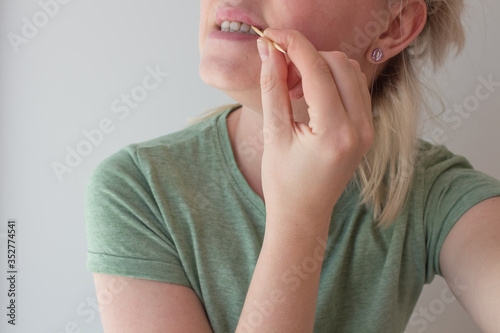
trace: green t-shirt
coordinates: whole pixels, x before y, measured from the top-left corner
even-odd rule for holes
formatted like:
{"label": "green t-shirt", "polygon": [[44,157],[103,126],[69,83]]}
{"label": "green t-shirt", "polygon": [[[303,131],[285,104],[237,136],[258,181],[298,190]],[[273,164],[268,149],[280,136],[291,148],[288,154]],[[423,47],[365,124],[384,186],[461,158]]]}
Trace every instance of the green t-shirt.
{"label": "green t-shirt", "polygon": [[[226,126],[226,117],[233,109],[228,110],[182,130],[144,143],[129,145],[105,160],[96,168],[87,185],[85,208],[88,243],[87,268],[93,272],[155,280],[178,284],[192,288],[201,300],[213,329],[217,333],[234,332],[238,321],[263,240],[265,217],[265,204],[249,186],[235,162]],[[425,283],[430,283],[435,274],[440,274],[439,255],[442,244],[451,228],[466,211],[481,201],[500,194],[500,182],[473,169],[465,158],[453,154],[441,146],[436,147],[422,141],[420,161],[416,167],[413,186],[406,204],[397,220],[386,230],[373,225],[373,213],[360,203],[359,189],[355,186],[348,186],[335,206],[323,263],[318,297],[314,332],[400,332],[404,330]],[[283,282],[291,289],[306,275],[308,266],[301,271],[284,271]]]}

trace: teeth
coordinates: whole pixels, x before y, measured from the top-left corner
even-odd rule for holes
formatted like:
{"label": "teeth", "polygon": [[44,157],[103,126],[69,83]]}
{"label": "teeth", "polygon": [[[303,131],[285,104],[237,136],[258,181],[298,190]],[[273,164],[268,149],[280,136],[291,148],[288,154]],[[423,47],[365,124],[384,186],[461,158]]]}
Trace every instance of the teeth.
{"label": "teeth", "polygon": [[241,26],[241,23],[237,22],[231,22],[230,26],[230,30],[235,31],[239,31]]}
{"label": "teeth", "polygon": [[246,24],[247,23],[242,23],[241,28],[240,26],[240,31],[245,32],[243,33],[247,33],[251,31],[254,32],[253,29],[252,31],[250,25]]}
{"label": "teeth", "polygon": [[230,32],[245,33],[243,34],[257,35],[253,29],[251,29],[250,25],[246,23],[239,22],[223,21],[221,25],[221,31]]}

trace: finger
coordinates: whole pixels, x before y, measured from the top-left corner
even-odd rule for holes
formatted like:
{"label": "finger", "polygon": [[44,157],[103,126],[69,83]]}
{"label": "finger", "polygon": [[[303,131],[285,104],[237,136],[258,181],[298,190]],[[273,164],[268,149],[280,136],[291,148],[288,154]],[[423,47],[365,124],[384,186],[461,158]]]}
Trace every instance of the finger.
{"label": "finger", "polygon": [[261,91],[264,129],[268,134],[275,136],[281,134],[285,135],[291,131],[294,122],[292,108],[287,86],[288,68],[285,57],[280,51],[276,50],[269,40],[262,36],[258,41],[259,54],[267,54],[262,63],[260,85],[261,83]]}
{"label": "finger", "polygon": [[366,77],[362,71],[360,66],[358,62],[351,59],[351,63],[353,64],[353,68],[356,75],[364,107],[365,112],[360,118],[360,122],[356,125],[358,129],[362,142],[366,145],[366,150],[370,146],[373,140],[374,134],[373,113],[372,115],[371,97],[369,91]]}
{"label": "finger", "polygon": [[292,30],[280,30],[269,28],[264,31],[264,35],[277,43],[288,52],[286,53],[299,71],[302,78],[302,86],[304,97],[309,108],[309,116],[310,120],[309,125],[315,133],[331,131],[335,126],[347,119],[344,108],[329,66],[320,54],[311,43],[300,32]]}
{"label": "finger", "polygon": [[288,65],[288,75],[287,82],[289,89],[290,100],[295,100],[299,99],[303,97],[302,82],[302,80],[300,74],[298,70],[292,62],[290,61]]}
{"label": "finger", "polygon": [[321,52],[320,53],[328,64],[331,69],[332,75],[335,81],[339,83],[337,87],[339,94],[347,114],[352,123],[358,128],[366,122],[366,108],[365,103],[360,86],[358,75],[355,70],[354,65],[344,52]]}
{"label": "finger", "polygon": [[291,101],[301,99],[304,95],[301,81],[299,81],[296,85],[289,89],[289,94]]}
{"label": "finger", "polygon": [[363,101],[365,106],[366,114],[370,119],[373,118],[371,96],[369,91],[368,86],[366,75],[362,72],[360,65],[357,61],[351,59],[351,63],[353,64],[353,68],[358,78],[358,82],[362,96]]}

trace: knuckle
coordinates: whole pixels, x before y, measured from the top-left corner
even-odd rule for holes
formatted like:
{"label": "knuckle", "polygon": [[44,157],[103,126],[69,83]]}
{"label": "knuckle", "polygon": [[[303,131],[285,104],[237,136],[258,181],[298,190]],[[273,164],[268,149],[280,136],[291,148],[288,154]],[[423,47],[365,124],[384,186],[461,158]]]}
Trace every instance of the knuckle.
{"label": "knuckle", "polygon": [[315,60],[313,66],[318,72],[326,74],[331,75],[331,69],[329,65],[326,61],[327,60],[323,59],[319,54],[318,56]]}
{"label": "knuckle", "polygon": [[349,152],[356,148],[358,145],[359,139],[357,135],[352,131],[346,131],[344,136],[339,146],[340,146],[341,151],[345,153]]}
{"label": "knuckle", "polygon": [[301,32],[297,30],[293,29],[288,31],[288,35],[290,40],[296,40],[296,39],[301,37],[302,36],[303,36]]}
{"label": "knuckle", "polygon": [[361,146],[363,150],[363,151],[367,151],[371,146],[374,140],[375,135],[373,126],[371,124],[367,123],[361,129]]}
{"label": "knuckle", "polygon": [[286,50],[289,52],[294,53],[297,48],[300,48],[300,39],[303,38],[303,34],[300,31],[296,30],[287,30],[286,34],[282,35],[279,36],[282,37],[274,41],[277,42],[282,46],[286,46]]}
{"label": "knuckle", "polygon": [[331,56],[334,60],[343,61],[349,61],[349,59],[345,52],[339,51],[333,51],[332,53],[331,51]]}
{"label": "knuckle", "polygon": [[354,69],[358,70],[362,70],[361,69],[359,62],[353,59],[349,59],[349,60],[354,68]]}
{"label": "knuckle", "polygon": [[260,79],[260,84],[262,93],[266,93],[272,91],[276,85],[277,83],[275,79],[274,79],[272,75],[262,75]]}
{"label": "knuckle", "polygon": [[351,128],[346,128],[343,130],[339,131],[338,135],[335,141],[336,153],[340,158],[343,158],[354,150],[355,150],[358,145],[359,139],[355,132]]}

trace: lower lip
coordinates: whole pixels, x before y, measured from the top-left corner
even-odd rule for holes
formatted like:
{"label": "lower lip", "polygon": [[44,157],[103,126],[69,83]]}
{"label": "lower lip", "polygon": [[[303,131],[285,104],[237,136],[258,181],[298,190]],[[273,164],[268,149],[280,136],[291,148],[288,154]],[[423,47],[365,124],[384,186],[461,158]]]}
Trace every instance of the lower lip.
{"label": "lower lip", "polygon": [[218,31],[214,31],[209,34],[209,38],[213,38],[218,39],[233,41],[256,41],[261,36],[255,35],[245,34],[241,33],[229,32],[217,30]]}

